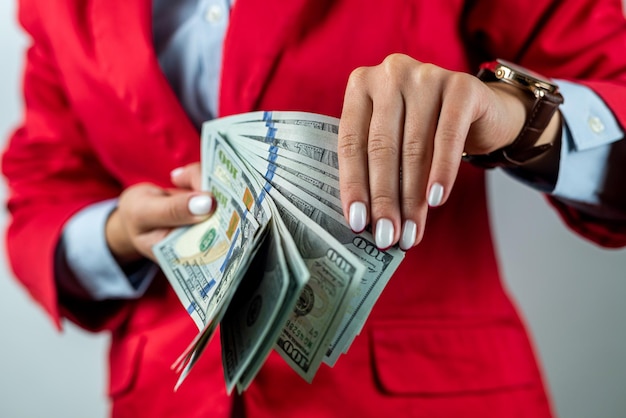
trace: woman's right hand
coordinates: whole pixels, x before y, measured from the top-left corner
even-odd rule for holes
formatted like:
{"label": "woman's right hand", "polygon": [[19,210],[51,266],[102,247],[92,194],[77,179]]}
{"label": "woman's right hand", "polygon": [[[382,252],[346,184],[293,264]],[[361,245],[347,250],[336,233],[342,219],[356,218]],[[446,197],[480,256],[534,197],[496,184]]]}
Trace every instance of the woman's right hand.
{"label": "woman's right hand", "polygon": [[152,249],[153,245],[160,241],[174,228],[186,225],[198,223],[210,217],[214,211],[216,206],[215,200],[211,194],[200,190],[200,182],[201,176],[199,163],[193,163],[186,166],[173,170],[171,176],[175,188],[165,189],[149,183],[142,183],[134,185],[125,190],[120,196],[117,208],[113,211],[107,221],[105,228],[105,237],[110,250],[120,264],[128,263],[144,257],[156,262]]}

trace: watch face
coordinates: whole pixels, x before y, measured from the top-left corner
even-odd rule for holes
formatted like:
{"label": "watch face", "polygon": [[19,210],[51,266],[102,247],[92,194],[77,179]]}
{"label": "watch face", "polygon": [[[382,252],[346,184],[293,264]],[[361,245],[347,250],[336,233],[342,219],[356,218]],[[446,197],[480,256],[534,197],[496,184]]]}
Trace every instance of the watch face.
{"label": "watch face", "polygon": [[518,85],[525,88],[529,88],[534,91],[537,90],[541,90],[553,93],[558,90],[558,86],[549,79],[537,73],[504,60],[498,59],[495,63],[494,67],[492,70],[497,78],[509,83]]}

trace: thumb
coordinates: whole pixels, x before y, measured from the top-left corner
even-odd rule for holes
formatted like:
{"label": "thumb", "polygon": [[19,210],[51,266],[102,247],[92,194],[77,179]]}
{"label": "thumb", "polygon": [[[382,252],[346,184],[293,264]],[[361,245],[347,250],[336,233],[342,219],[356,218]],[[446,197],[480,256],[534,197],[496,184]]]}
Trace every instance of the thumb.
{"label": "thumb", "polygon": [[187,209],[191,215],[196,216],[204,217],[212,213],[215,209],[215,201],[212,195],[206,194],[197,194],[190,197],[187,202]]}
{"label": "thumb", "polygon": [[205,193],[182,193],[178,194],[173,194],[168,200],[167,205],[162,208],[166,212],[165,217],[170,216],[169,225],[180,225],[196,223],[205,219],[214,212],[216,206],[216,202],[212,195]]}
{"label": "thumb", "polygon": [[169,228],[192,224],[199,222],[205,219],[214,212],[216,206],[216,202],[212,195],[208,193],[188,192],[179,192],[170,194],[166,196],[162,196],[152,201],[151,208],[143,213],[143,220],[139,222],[143,227],[139,229],[148,230],[159,228]]}

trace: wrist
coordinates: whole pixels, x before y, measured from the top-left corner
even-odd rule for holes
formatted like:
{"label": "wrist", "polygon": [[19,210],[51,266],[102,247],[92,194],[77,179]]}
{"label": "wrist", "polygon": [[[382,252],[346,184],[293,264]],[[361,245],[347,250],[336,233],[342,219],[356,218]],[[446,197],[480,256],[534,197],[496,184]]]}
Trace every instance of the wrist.
{"label": "wrist", "polygon": [[[534,102],[531,97],[523,91],[513,86],[497,82],[488,82],[487,84],[495,94],[501,97],[507,109],[507,116],[510,121],[510,129],[505,138],[503,143],[488,152],[511,145],[520,134],[531,110]],[[561,141],[561,117],[560,112],[556,111],[548,124],[537,140],[534,146],[539,146],[549,144],[554,144]]]}
{"label": "wrist", "polygon": [[477,77],[484,82],[495,82],[507,85],[519,90],[520,94],[525,94],[530,105],[522,98],[519,103],[526,104],[526,116],[521,129],[513,141],[504,146],[486,154],[476,155],[464,155],[464,159],[475,165],[485,168],[501,167],[510,168],[519,167],[539,158],[553,148],[560,120],[559,116],[555,118],[559,105],[563,103],[563,98],[557,85],[550,80],[534,72],[502,60],[496,60],[482,65]]}
{"label": "wrist", "polygon": [[519,89],[507,84],[498,82],[487,82],[486,84],[498,98],[497,102],[502,112],[500,117],[508,122],[505,125],[506,129],[501,135],[497,142],[493,142],[493,147],[486,152],[489,153],[508,146],[512,144],[518,136],[523,128],[529,112],[532,107],[532,100],[524,92]]}

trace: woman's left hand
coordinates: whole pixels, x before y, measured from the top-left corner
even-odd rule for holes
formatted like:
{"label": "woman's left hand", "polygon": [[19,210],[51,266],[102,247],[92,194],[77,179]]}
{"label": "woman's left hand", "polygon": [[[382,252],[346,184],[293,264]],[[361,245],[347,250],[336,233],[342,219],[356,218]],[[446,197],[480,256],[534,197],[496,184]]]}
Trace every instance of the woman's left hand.
{"label": "woman's left hand", "polygon": [[424,64],[405,55],[395,54],[386,58],[379,66],[357,68],[349,78],[340,122],[338,146],[341,194],[344,214],[353,230],[360,233],[371,221],[377,246],[383,250],[399,242],[400,248],[407,250],[420,242],[423,234],[428,208],[445,203],[454,184],[464,151],[475,154],[487,153],[511,143],[522,128],[526,115],[527,99],[516,89],[501,83],[484,83],[474,76],[465,73],[449,71],[431,64]]}

